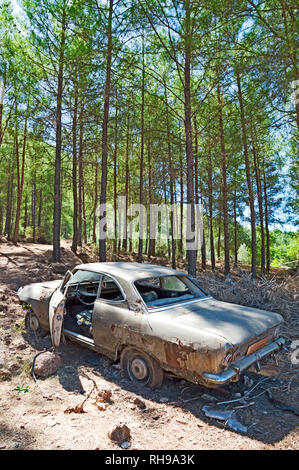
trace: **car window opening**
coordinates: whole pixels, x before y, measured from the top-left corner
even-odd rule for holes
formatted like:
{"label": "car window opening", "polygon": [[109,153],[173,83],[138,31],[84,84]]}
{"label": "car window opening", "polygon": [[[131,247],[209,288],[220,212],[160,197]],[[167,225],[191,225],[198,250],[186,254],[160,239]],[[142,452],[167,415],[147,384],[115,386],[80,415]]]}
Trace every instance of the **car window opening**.
{"label": "car window opening", "polygon": [[101,299],[109,301],[120,301],[124,300],[124,296],[120,288],[114,279],[109,276],[105,275],[104,275],[102,280],[101,287],[99,295],[99,299]]}
{"label": "car window opening", "polygon": [[171,275],[169,276],[164,276],[145,279],[135,281],[135,285],[138,291],[148,308],[155,308],[190,300],[197,299],[206,297],[206,294],[194,283],[186,276],[182,275],[182,276]]}
{"label": "car window opening", "polygon": [[65,308],[65,314],[64,325],[66,329],[73,331],[88,337],[92,338],[92,318],[94,303],[96,299],[112,302],[124,300],[124,296],[120,288],[114,279],[107,275],[95,272],[84,270],[77,270],[65,287],[64,293],[66,297]]}
{"label": "car window opening", "polygon": [[66,284],[64,293],[66,298],[65,307],[64,327],[68,330],[73,331],[89,338],[93,338],[92,331],[92,316],[94,303],[96,299],[102,277],[101,273],[79,269],[73,273],[73,275],[68,283]]}

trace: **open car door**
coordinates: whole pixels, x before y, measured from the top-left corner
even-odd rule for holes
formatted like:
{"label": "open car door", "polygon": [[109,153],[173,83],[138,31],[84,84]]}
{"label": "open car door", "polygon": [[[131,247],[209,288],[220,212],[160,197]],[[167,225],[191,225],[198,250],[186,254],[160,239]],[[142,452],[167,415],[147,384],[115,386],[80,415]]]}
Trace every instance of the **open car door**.
{"label": "open car door", "polygon": [[49,305],[49,323],[52,342],[54,348],[58,347],[60,343],[62,330],[64,313],[65,299],[65,286],[72,276],[72,272],[67,271],[60,285],[53,294],[50,300]]}

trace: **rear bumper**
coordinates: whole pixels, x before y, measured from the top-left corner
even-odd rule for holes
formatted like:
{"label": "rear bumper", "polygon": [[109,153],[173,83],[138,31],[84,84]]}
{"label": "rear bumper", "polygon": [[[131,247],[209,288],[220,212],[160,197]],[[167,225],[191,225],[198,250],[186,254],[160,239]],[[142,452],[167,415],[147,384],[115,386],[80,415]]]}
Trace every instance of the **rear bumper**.
{"label": "rear bumper", "polygon": [[277,351],[282,347],[285,342],[282,336],[267,345],[261,349],[247,356],[236,362],[229,368],[219,374],[205,372],[202,376],[205,381],[206,382],[212,385],[222,385],[230,381],[238,381],[241,372],[242,372],[252,365],[256,363],[265,357]]}

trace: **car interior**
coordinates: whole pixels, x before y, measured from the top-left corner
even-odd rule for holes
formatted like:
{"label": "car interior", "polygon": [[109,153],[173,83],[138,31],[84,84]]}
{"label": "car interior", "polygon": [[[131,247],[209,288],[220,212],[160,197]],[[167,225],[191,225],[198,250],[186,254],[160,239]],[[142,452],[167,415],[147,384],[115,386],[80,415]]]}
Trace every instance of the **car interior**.
{"label": "car interior", "polygon": [[66,284],[65,293],[66,298],[65,307],[64,328],[83,335],[92,338],[92,316],[94,304],[97,297],[109,301],[119,301],[123,299],[123,295],[120,288],[116,282],[109,276],[94,272],[85,270],[78,270],[73,275],[69,283]]}
{"label": "car interior", "polygon": [[181,276],[171,275],[135,281],[135,285],[137,289],[148,308],[155,308],[178,302],[185,301],[197,298],[205,297],[205,293],[190,280],[185,276]]}

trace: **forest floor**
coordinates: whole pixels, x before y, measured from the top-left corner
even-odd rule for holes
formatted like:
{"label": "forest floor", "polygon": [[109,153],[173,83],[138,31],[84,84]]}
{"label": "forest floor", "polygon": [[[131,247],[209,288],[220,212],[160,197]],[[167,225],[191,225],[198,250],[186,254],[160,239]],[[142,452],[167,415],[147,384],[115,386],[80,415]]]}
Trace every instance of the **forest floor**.
{"label": "forest floor", "polygon": [[[50,336],[41,338],[28,335],[24,327],[24,311],[18,303],[16,292],[19,287],[28,283],[61,278],[63,271],[82,262],[70,251],[68,242],[63,243],[61,264],[51,262],[51,246],[38,244],[20,244],[16,246],[6,242],[0,244],[0,449],[121,449],[108,438],[108,431],[122,421],[131,429],[131,450],[152,449],[176,450],[215,449],[299,449],[299,374],[299,365],[292,364],[290,344],[298,335],[298,299],[296,292],[297,277],[283,278],[283,272],[277,280],[272,273],[268,279],[264,278],[253,288],[247,275],[238,270],[232,273],[231,280],[226,282],[220,268],[216,273],[199,273],[199,280],[211,294],[230,301],[251,305],[258,301],[260,306],[282,312],[285,318],[284,333],[287,339],[286,348],[279,353],[276,363],[275,358],[268,358],[260,372],[247,371],[245,380],[225,386],[217,390],[211,390],[174,378],[166,377],[160,390],[140,389],[122,377],[118,365],[106,358],[68,341],[58,348],[62,363],[56,374],[35,381],[31,375],[31,366],[33,358],[38,352],[51,346]],[[205,404],[219,410],[234,410],[234,415],[247,431],[237,431],[231,430],[226,422],[206,417],[202,409]],[[111,399],[98,408],[96,400],[97,391],[111,391]],[[82,414],[69,411],[80,405],[86,399]],[[230,400],[234,402],[220,405],[216,403]],[[242,398],[247,391],[247,399]]]}

